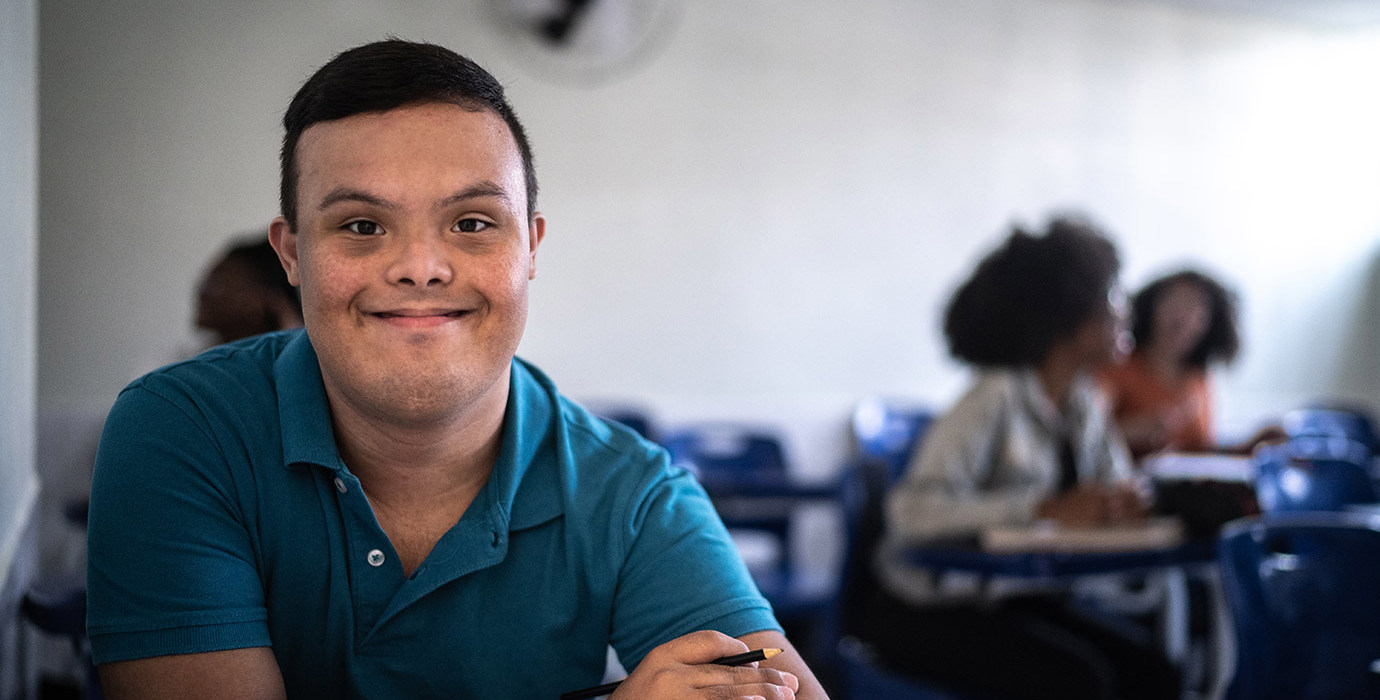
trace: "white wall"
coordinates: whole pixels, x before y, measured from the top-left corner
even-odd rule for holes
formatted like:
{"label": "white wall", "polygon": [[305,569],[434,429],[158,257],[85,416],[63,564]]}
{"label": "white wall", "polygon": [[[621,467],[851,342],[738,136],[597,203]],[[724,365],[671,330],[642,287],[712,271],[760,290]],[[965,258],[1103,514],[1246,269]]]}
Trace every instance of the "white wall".
{"label": "white wall", "polygon": [[443,43],[476,57],[505,81],[534,141],[548,228],[523,355],[545,367],[572,396],[638,398],[670,422],[723,415],[784,422],[806,472],[827,472],[844,449],[844,417],[858,397],[877,391],[945,404],[962,389],[966,376],[944,351],[937,327],[945,296],[1013,219],[1036,221],[1053,208],[1082,207],[1118,234],[1132,287],[1178,261],[1202,261],[1240,291],[1245,303],[1246,353],[1219,385],[1224,430],[1240,432],[1265,415],[1324,394],[1380,404],[1380,97],[1372,88],[1380,31],[1330,31],[1143,3],[1096,0],[872,0],[868,2],[721,0],[689,1],[668,46],[638,73],[601,88],[552,84],[526,71],[522,57],[494,38],[475,1],[220,3],[144,0],[132,3],[43,3],[39,394],[46,409],[109,404],[123,382],[188,350],[192,291],[201,267],[229,235],[264,225],[276,212],[278,118],[298,83],[337,50],[389,34]]}
{"label": "white wall", "polygon": [[38,20],[36,0],[8,0],[0,4],[0,145],[0,247],[0,349],[0,697],[19,697],[32,689],[32,659],[23,642],[25,636],[18,617],[18,600],[33,572],[31,513],[38,487],[35,471],[36,344],[37,334],[35,322],[37,267]]}
{"label": "white wall", "polygon": [[0,583],[8,572],[20,530],[25,524],[38,485],[34,475],[35,446],[36,360],[37,214],[37,7],[34,1],[21,0],[0,5],[0,144],[0,202],[0,248],[0,342],[0,424]]}

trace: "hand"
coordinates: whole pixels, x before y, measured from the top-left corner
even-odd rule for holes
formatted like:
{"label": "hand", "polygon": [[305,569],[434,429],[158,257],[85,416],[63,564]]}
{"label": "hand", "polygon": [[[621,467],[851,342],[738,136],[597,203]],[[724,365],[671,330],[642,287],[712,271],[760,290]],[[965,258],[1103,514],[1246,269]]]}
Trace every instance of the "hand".
{"label": "hand", "polygon": [[1142,495],[1129,483],[1112,484],[1089,484],[1077,486],[1065,492],[1042,501],[1037,507],[1037,517],[1056,521],[1060,525],[1071,527],[1083,527],[1140,520],[1144,519],[1148,512],[1148,508]]}
{"label": "hand", "polygon": [[1268,425],[1259,429],[1247,440],[1243,452],[1248,453],[1253,451],[1261,445],[1285,442],[1290,438],[1281,425]]}
{"label": "hand", "polygon": [[721,666],[710,663],[715,659],[750,650],[745,642],[714,631],[697,631],[667,642],[653,649],[621,684],[609,700],[636,700],[647,698],[662,700],[690,699],[713,700],[746,700],[752,698],[763,700],[794,700],[800,682],[793,674],[769,668],[760,668],[755,664],[738,667]]}
{"label": "hand", "polygon": [[1107,523],[1118,523],[1144,521],[1148,516],[1153,499],[1152,494],[1130,481],[1103,486],[1106,507],[1105,514]]}
{"label": "hand", "polygon": [[1184,422],[1182,416],[1172,410],[1126,416],[1118,422],[1118,426],[1128,446],[1138,453],[1158,451],[1168,446],[1169,438]]}
{"label": "hand", "polygon": [[1095,485],[1080,485],[1041,501],[1035,512],[1040,519],[1052,520],[1062,526],[1083,527],[1101,524],[1106,520],[1106,500],[1102,487]]}

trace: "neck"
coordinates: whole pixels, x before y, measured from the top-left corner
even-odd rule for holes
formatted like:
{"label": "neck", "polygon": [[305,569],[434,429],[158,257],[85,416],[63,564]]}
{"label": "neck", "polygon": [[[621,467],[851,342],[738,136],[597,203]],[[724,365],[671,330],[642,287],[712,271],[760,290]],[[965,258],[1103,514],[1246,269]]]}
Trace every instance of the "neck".
{"label": "neck", "polygon": [[435,500],[450,500],[461,494],[474,495],[488,478],[501,446],[503,417],[505,413],[509,383],[507,375],[475,401],[442,418],[417,421],[391,419],[385,415],[360,411],[343,401],[331,400],[333,424],[342,458],[364,486],[373,503],[417,504]]}
{"label": "neck", "polygon": [[1046,394],[1054,404],[1062,409],[1074,383],[1082,370],[1081,363],[1074,361],[1068,350],[1062,347],[1055,347],[1036,369],[1036,373]]}
{"label": "neck", "polygon": [[1183,372],[1184,368],[1181,359],[1174,353],[1161,345],[1151,343],[1141,354],[1145,363],[1150,369],[1155,374],[1168,379],[1177,379]]}

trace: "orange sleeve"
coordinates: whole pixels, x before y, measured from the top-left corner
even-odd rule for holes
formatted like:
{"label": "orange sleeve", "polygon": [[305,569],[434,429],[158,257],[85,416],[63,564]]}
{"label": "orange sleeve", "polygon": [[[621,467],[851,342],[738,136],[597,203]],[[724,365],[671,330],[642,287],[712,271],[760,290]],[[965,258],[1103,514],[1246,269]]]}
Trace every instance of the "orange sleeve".
{"label": "orange sleeve", "polygon": [[1190,412],[1190,416],[1177,441],[1179,448],[1188,451],[1208,451],[1215,447],[1213,432],[1214,409],[1209,378],[1205,371],[1190,376],[1184,393],[1183,402]]}

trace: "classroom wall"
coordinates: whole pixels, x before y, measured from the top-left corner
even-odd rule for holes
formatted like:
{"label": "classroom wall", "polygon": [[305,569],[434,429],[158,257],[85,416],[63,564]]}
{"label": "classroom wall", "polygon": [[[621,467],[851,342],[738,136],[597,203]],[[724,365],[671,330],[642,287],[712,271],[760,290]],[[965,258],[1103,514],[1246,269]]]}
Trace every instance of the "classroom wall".
{"label": "classroom wall", "polygon": [[36,0],[12,0],[0,4],[0,145],[0,251],[0,352],[0,456],[0,697],[28,697],[33,667],[18,613],[18,602],[34,571],[32,509],[38,489],[35,471],[36,359],[37,218],[38,68],[38,25]]}
{"label": "classroom wall", "polygon": [[46,415],[105,409],[125,381],[194,349],[190,318],[196,278],[228,236],[264,226],[275,213],[280,114],[299,82],[337,50],[388,34],[443,43],[475,57],[502,78],[534,141],[547,226],[522,354],[545,368],[574,397],[636,399],[670,422],[722,416],[786,425],[803,472],[825,475],[846,451],[845,418],[856,399],[871,392],[912,397],[942,408],[962,390],[968,375],[946,355],[938,330],[944,298],[1012,221],[1038,222],[1050,210],[1074,207],[1092,214],[1118,236],[1130,287],[1184,260],[1202,264],[1236,288],[1244,302],[1245,354],[1217,385],[1223,430],[1238,434],[1286,408],[1321,395],[1380,404],[1380,96],[1370,87],[1380,56],[1380,29],[1339,30],[1127,0],[796,0],[698,0],[684,3],[663,47],[615,82],[591,87],[553,80],[496,35],[478,0],[195,3],[143,0],[118,3],[43,2],[41,21],[41,188],[39,398]]}

